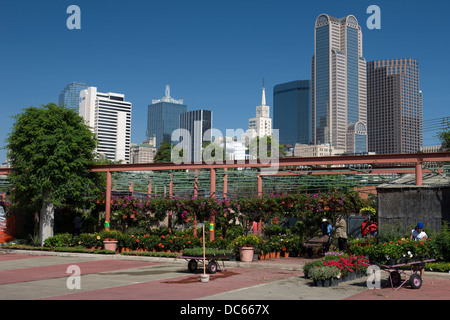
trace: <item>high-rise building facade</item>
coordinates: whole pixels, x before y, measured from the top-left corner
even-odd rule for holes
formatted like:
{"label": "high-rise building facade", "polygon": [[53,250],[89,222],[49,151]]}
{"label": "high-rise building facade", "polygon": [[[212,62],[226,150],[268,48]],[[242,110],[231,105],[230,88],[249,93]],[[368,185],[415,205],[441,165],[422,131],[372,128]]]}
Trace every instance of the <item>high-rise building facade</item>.
{"label": "high-rise building facade", "polygon": [[130,159],[131,129],[131,119],[132,103],[125,101],[124,94],[112,93],[102,93],[98,92],[96,87],[89,87],[80,92],[79,115],[84,118],[87,124],[97,136],[99,144],[96,151],[100,156],[104,156],[111,161],[129,163]]}
{"label": "high-rise building facade", "polygon": [[181,148],[188,150],[189,154],[186,158],[188,162],[201,162],[203,159],[203,144],[212,142],[212,111],[206,110],[193,110],[195,111],[190,111],[180,114],[179,118],[180,124],[180,129],[188,130],[190,139],[183,139],[180,143]]}
{"label": "high-rise building facade", "polygon": [[328,144],[337,149],[341,149],[350,154],[367,152],[367,99],[366,62],[363,57],[362,42],[362,32],[357,20],[353,15],[338,19],[322,13],[317,19],[315,25],[315,51],[312,61],[311,104],[311,138],[313,145]]}
{"label": "high-rise building facade", "polygon": [[273,91],[273,107],[274,111],[273,120],[274,122],[273,127],[279,130],[279,144],[284,145],[290,145],[294,147],[296,143],[308,145],[311,141],[311,119],[310,115],[311,103],[311,92],[310,90],[311,84],[310,80],[299,80],[276,85]]}
{"label": "high-rise building facade", "polygon": [[369,151],[381,154],[404,153],[415,153],[419,151],[423,142],[423,135],[422,92],[420,91],[419,64],[415,59],[409,58],[405,59],[396,59],[367,62],[368,96],[368,145]]}
{"label": "high-rise building facade", "polygon": [[166,84],[165,96],[159,100],[153,99],[152,104],[148,106],[147,131],[147,138],[156,137],[156,146],[158,149],[162,142],[171,143],[176,143],[179,141],[172,141],[172,133],[180,127],[180,114],[181,114],[187,111],[187,106],[183,104],[183,99],[175,100],[170,95],[170,86]]}
{"label": "high-rise building facade", "polygon": [[68,84],[60,94],[59,97],[59,105],[63,105],[70,108],[77,109],[78,109],[80,100],[80,91],[88,88],[87,84],[74,82],[69,84]]}

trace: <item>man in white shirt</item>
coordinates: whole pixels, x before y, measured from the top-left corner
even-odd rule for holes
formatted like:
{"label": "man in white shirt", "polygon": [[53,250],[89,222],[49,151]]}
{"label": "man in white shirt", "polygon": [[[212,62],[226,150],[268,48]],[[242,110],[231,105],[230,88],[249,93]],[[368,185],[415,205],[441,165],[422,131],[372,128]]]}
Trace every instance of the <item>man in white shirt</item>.
{"label": "man in white shirt", "polygon": [[[423,241],[427,240],[427,236],[423,229],[424,229],[424,224],[421,222],[419,222],[416,227],[416,228],[411,231],[410,239],[416,241]],[[420,268],[420,276],[423,280],[425,263],[421,264],[419,264]]]}
{"label": "man in white shirt", "polygon": [[419,222],[416,227],[416,228],[411,231],[411,237],[410,235],[411,240],[417,241],[422,241],[427,239],[427,236],[425,232],[423,231],[424,225],[422,222]]}

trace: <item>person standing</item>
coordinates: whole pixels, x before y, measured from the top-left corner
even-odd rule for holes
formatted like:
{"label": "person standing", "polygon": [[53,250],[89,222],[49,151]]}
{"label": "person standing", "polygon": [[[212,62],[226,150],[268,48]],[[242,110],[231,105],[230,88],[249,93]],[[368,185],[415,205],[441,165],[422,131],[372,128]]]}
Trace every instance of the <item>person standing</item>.
{"label": "person standing", "polygon": [[411,232],[410,239],[416,241],[422,241],[427,239],[427,235],[424,231],[424,224],[421,222],[419,222],[416,226]]}
{"label": "person standing", "polygon": [[330,245],[331,241],[331,237],[332,227],[328,220],[329,219],[324,218],[322,221],[321,232],[322,230],[322,236],[327,237],[327,239],[324,243],[323,248],[323,253],[324,253],[328,252]]}
{"label": "person standing", "polygon": [[[428,236],[427,235],[424,231],[424,225],[422,222],[418,222],[416,226],[411,232],[410,239],[416,241],[423,241],[427,240]],[[423,262],[419,264],[418,265],[417,267],[420,271],[420,276],[423,280],[424,273],[425,263]]]}
{"label": "person standing", "polygon": [[74,227],[74,231],[75,229],[74,235],[77,236],[81,234],[82,224],[81,214],[79,213],[77,213],[76,216],[73,221]]}
{"label": "person standing", "polygon": [[364,220],[361,225],[361,231],[362,237],[365,237],[369,235],[370,229],[370,222],[367,216],[364,216]]}
{"label": "person standing", "polygon": [[335,228],[336,232],[336,236],[338,240],[338,246],[340,251],[346,251],[347,249],[347,237],[348,239],[347,232],[347,225],[346,221],[342,217],[342,215],[339,215],[336,222]]}

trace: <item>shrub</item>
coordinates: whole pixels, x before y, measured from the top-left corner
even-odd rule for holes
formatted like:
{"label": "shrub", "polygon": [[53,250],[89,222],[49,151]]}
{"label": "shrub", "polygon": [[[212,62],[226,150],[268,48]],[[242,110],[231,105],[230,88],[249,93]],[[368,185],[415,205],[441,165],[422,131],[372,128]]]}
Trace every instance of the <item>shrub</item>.
{"label": "shrub", "polygon": [[437,254],[445,261],[450,262],[450,226],[448,222],[446,221],[445,220],[441,230],[437,235],[435,239],[436,248],[437,250]]}
{"label": "shrub", "polygon": [[432,263],[426,263],[425,268],[427,269],[425,270],[444,272],[450,272],[450,262],[436,262]]}
{"label": "shrub", "polygon": [[71,234],[67,233],[62,233],[64,234],[58,234],[48,238],[44,241],[44,246],[47,247],[68,247],[73,245],[73,238]]}

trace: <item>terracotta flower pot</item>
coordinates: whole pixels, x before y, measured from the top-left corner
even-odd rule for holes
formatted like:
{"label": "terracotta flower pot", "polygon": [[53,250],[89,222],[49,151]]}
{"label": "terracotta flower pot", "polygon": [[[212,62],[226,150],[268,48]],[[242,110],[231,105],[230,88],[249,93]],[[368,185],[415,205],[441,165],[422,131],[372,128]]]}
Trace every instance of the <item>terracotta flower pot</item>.
{"label": "terracotta flower pot", "polygon": [[253,261],[254,247],[240,247],[239,250],[240,256],[240,260],[243,262],[249,262]]}
{"label": "terracotta flower pot", "polygon": [[107,250],[116,251],[117,247],[117,245],[118,241],[116,240],[105,240],[103,241],[104,245],[104,249]]}

